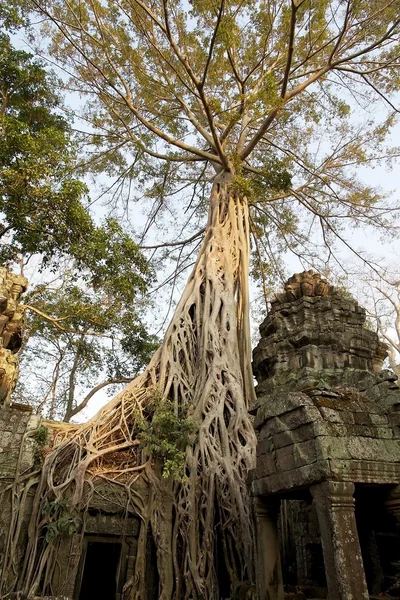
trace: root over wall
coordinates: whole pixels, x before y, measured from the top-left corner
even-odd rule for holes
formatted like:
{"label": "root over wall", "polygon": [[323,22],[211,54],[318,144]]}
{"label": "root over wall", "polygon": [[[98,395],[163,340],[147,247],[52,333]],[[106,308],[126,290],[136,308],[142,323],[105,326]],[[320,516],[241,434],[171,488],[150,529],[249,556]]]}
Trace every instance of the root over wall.
{"label": "root over wall", "polygon": [[[250,358],[249,306],[248,289],[249,235],[247,202],[231,190],[231,175],[225,173],[217,176],[211,192],[209,218],[204,240],[196,263],[161,346],[142,375],[138,377],[86,424],[77,426],[53,425],[52,447],[40,471],[18,484],[13,492],[13,516],[2,574],[2,594],[17,589],[28,595],[51,593],[52,574],[57,560],[58,537],[45,541],[44,503],[66,500],[70,511],[84,514],[89,506],[95,480],[104,479],[122,487],[126,492],[126,512],[138,515],[142,521],[134,577],[125,585],[124,598],[132,600],[145,600],[145,548],[147,533],[151,531],[156,547],[161,600],[220,599],[217,565],[223,555],[224,568],[230,579],[232,591],[241,581],[254,581],[253,528],[246,478],[255,461],[255,435],[247,409],[254,396]],[[160,461],[154,459],[140,444],[140,421],[152,418],[153,397],[169,400],[176,414],[186,416],[194,423],[194,432],[186,449],[185,471],[182,478],[162,477]],[[26,488],[33,480],[37,486],[29,532],[29,540],[22,571],[17,578],[11,575],[15,564],[15,540],[19,533],[26,497]]]}

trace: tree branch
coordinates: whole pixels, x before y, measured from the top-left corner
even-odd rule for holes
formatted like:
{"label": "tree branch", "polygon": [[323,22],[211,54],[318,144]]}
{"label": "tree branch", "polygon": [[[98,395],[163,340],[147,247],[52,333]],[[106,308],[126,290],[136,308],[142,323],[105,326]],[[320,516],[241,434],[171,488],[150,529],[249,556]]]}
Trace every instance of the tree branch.
{"label": "tree branch", "polygon": [[150,249],[157,249],[165,247],[183,246],[188,244],[193,241],[199,237],[205,232],[205,228],[203,228],[195,234],[186,240],[173,242],[168,242],[156,245],[150,246],[148,246],[140,245],[139,248],[147,250]]}
{"label": "tree branch", "polygon": [[216,23],[214,29],[209,48],[209,50],[205,67],[202,79],[200,85],[202,89],[205,84],[207,76],[208,69],[212,58],[213,51],[217,36],[219,27],[221,22],[225,4],[225,0],[221,0]]}
{"label": "tree branch", "polygon": [[294,0],[292,0],[291,5],[291,16],[290,29],[288,49],[287,59],[281,92],[281,98],[284,98],[286,93],[292,61],[294,50],[294,43],[296,23],[296,17],[297,11],[302,2],[298,3]]}
{"label": "tree branch", "polygon": [[77,406],[71,409],[68,413],[66,412],[64,419],[65,422],[69,422],[71,418],[80,412],[85,408],[92,397],[99,391],[105,387],[113,384],[117,384],[128,383],[132,381],[133,377],[129,378],[125,377],[110,379],[104,382],[99,384],[93,388]]}
{"label": "tree branch", "polygon": [[[20,304],[19,308],[23,310],[29,310],[37,314],[46,320],[50,322],[58,329],[66,333],[91,336],[105,338],[110,337],[97,332],[87,331],[83,332],[78,330],[70,329],[66,328],[62,326],[57,318],[54,318],[33,306],[24,304]],[[64,319],[68,317],[64,317]]]}

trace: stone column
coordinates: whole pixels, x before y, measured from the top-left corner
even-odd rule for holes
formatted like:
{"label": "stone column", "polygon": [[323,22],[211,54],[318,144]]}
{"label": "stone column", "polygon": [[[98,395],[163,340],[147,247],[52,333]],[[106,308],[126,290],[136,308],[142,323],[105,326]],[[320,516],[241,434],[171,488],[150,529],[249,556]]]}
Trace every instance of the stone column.
{"label": "stone column", "polygon": [[280,502],[275,499],[269,499],[257,497],[255,501],[256,530],[257,544],[257,562],[256,566],[257,592],[257,600],[284,600],[284,596],[277,524],[278,519]]}
{"label": "stone column", "polygon": [[354,484],[349,482],[337,482],[327,481],[311,487],[314,503],[316,507],[320,529],[328,588],[328,600],[369,600],[356,523],[354,501]]}
{"label": "stone column", "polygon": [[400,485],[398,485],[389,492],[387,500],[385,502],[385,507],[389,513],[395,517],[398,530],[400,527]]}

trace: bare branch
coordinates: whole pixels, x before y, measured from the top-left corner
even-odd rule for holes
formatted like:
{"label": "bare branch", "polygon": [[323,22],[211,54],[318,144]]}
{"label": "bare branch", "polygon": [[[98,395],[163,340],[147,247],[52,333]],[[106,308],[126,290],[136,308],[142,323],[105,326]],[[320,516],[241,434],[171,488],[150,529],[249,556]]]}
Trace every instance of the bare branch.
{"label": "bare branch", "polygon": [[281,92],[281,97],[284,98],[286,93],[292,61],[294,49],[294,43],[296,23],[296,17],[297,11],[302,2],[298,3],[296,0],[292,0],[291,5],[291,17],[289,39],[288,48],[287,59]]}
{"label": "bare branch", "polygon": [[205,232],[205,228],[203,228],[195,234],[189,238],[185,240],[173,242],[168,242],[156,245],[150,246],[143,246],[145,245],[138,246],[142,249],[148,250],[149,249],[157,249],[165,247],[183,246],[188,244],[195,240],[199,237]]}
{"label": "bare branch", "polygon": [[205,67],[202,79],[200,85],[202,89],[205,84],[207,76],[209,66],[212,58],[214,47],[216,40],[219,28],[222,18],[224,10],[225,0],[221,0],[216,22],[213,33],[210,43],[209,50]]}
{"label": "bare branch", "polygon": [[69,410],[67,410],[63,419],[64,422],[69,422],[73,417],[84,409],[95,394],[102,389],[110,385],[117,384],[128,383],[132,381],[134,377],[121,377],[119,378],[112,378],[105,381],[95,386],[85,397],[80,403],[73,408]]}
{"label": "bare branch", "polygon": [[[58,329],[66,333],[73,334],[98,337],[104,338],[111,337],[97,332],[89,331],[83,331],[71,329],[65,327],[60,324],[60,320],[45,313],[37,308],[33,306],[24,304],[20,304],[19,307],[23,310],[29,310],[37,314],[46,320],[50,322]],[[62,318],[66,319],[67,317]]]}

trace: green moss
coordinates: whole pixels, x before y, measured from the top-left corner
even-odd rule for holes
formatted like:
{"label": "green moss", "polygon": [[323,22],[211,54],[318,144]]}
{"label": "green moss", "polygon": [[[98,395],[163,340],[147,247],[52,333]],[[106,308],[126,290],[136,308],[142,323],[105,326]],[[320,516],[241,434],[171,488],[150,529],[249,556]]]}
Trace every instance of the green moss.
{"label": "green moss", "polygon": [[43,464],[44,454],[44,448],[48,445],[49,439],[49,432],[46,426],[42,425],[34,432],[33,436],[34,443],[34,450],[33,454],[34,460],[34,467],[39,468]]}

